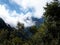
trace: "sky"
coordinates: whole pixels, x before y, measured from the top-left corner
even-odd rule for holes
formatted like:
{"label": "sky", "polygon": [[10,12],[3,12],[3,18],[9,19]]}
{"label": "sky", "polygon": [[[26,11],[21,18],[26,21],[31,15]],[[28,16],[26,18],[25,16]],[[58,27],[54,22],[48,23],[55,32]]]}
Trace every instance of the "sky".
{"label": "sky", "polygon": [[29,27],[30,26],[35,25],[35,21],[32,20],[32,17],[40,19],[41,18],[42,18],[44,11],[44,10],[43,6],[44,8],[47,2],[49,3],[53,0],[0,0],[0,18],[2,18],[5,22],[5,23],[9,24],[14,27],[16,27],[18,22],[23,23],[25,27]]}

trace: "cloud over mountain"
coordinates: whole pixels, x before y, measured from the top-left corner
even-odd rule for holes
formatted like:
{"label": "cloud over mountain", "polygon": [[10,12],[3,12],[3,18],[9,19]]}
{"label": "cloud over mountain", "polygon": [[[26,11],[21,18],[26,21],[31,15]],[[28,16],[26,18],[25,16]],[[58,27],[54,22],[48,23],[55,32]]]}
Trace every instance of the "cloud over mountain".
{"label": "cloud over mountain", "polygon": [[[53,0],[48,1],[50,0],[0,0],[0,16],[4,21],[12,26],[16,26],[18,21],[22,23],[24,23],[25,27],[35,25],[35,23],[31,18],[31,17],[38,18],[38,19],[42,17],[44,10],[43,8],[46,4],[46,2],[49,2]],[[28,17],[29,20],[27,20]]]}

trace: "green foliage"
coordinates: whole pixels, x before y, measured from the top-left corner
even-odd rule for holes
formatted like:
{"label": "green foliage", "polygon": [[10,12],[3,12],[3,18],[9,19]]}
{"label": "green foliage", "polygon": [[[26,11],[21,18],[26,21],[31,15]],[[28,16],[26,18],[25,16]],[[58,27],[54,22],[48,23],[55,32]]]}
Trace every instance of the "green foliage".
{"label": "green foliage", "polygon": [[47,3],[46,7],[45,8],[44,19],[45,17],[45,26],[47,27],[47,31],[48,30],[46,35],[43,40],[44,40],[45,45],[59,45],[60,33],[60,3],[57,1],[55,1],[49,4]]}
{"label": "green foliage", "polygon": [[[55,2],[47,3],[46,7],[44,8],[45,9],[45,13],[44,13],[44,22],[40,25],[40,27],[38,28],[36,26],[31,26],[31,27],[27,28],[28,30],[26,33],[24,29],[26,29],[26,28],[24,28],[24,24],[21,24],[19,21],[17,25],[17,29],[10,27],[10,25],[6,25],[5,22],[1,18],[0,21],[2,21],[2,22],[0,22],[0,45],[60,45],[60,3],[58,1],[54,1]],[[30,36],[28,36],[29,34]],[[27,36],[26,36],[27,33]],[[3,22],[3,23],[2,22]],[[1,25],[2,24],[2,25]],[[4,25],[5,25],[5,26]]]}
{"label": "green foliage", "polygon": [[[39,45],[41,41],[42,38],[42,35],[44,35],[44,31],[41,26],[41,31],[40,28],[38,29],[36,26],[33,26],[29,28],[29,30],[32,33],[32,36],[30,37],[27,36],[27,39],[25,35],[27,32],[24,32],[24,25],[18,22],[18,24],[17,24],[17,29],[14,28],[11,29],[10,25],[9,28],[6,29],[4,28],[0,30],[0,45]],[[11,30],[10,29],[11,29]]]}
{"label": "green foliage", "polygon": [[34,34],[37,32],[37,27],[35,26],[31,26],[30,28],[30,32]]}
{"label": "green foliage", "polygon": [[22,24],[19,22],[18,21],[17,26],[18,30],[23,30],[24,28],[24,24]]}

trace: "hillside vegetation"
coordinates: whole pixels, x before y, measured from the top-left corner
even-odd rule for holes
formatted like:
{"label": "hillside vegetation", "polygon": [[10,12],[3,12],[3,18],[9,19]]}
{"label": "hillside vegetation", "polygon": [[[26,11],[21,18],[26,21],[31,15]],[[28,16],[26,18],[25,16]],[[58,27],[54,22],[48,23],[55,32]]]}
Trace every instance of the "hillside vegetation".
{"label": "hillside vegetation", "polygon": [[25,25],[18,22],[17,27],[17,29],[13,27],[12,27],[8,24],[5,23],[3,19],[0,18],[0,45],[60,45],[60,4],[58,0],[56,0],[50,3],[48,3],[47,2],[46,7],[44,7],[45,11],[43,15],[44,21],[43,23],[42,21],[42,25],[41,23],[39,27],[35,26],[37,25],[29,27],[25,28],[24,26]]}

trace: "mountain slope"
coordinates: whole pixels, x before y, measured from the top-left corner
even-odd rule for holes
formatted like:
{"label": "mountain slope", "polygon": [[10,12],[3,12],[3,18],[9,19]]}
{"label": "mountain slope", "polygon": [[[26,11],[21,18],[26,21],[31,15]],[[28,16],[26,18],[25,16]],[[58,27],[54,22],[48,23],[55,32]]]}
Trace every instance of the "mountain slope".
{"label": "mountain slope", "polygon": [[1,17],[0,20],[0,29],[5,28],[7,28],[7,26],[3,19]]}

